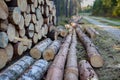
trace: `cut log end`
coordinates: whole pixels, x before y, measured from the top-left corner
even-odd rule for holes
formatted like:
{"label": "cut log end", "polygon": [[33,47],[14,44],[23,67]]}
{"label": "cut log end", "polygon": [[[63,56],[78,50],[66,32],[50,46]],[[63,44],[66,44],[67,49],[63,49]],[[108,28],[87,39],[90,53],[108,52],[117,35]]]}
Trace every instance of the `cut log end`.
{"label": "cut log end", "polygon": [[50,61],[48,60],[53,60],[54,59],[54,55],[55,53],[52,49],[48,49],[43,53],[43,57],[44,59]]}
{"label": "cut log end", "polygon": [[38,49],[34,48],[30,50],[30,54],[33,58],[37,59],[41,58],[41,53]]}
{"label": "cut log end", "polygon": [[95,55],[91,57],[90,60],[92,66],[95,67],[102,67],[104,63],[102,57],[97,55]]}

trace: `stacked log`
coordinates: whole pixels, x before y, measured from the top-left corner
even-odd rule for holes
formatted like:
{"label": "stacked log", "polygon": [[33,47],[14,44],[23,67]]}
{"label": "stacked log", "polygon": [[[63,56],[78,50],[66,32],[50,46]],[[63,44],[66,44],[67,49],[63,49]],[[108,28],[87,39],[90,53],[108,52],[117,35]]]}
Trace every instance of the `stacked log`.
{"label": "stacked log", "polygon": [[54,40],[56,41],[52,41],[54,42],[44,51],[42,57],[43,55],[43,59],[47,60],[50,61],[48,60],[53,60],[59,49],[61,45],[61,41],[57,40]]}
{"label": "stacked log", "polygon": [[68,51],[71,40],[71,38],[72,34],[69,34],[66,38],[65,42],[63,44],[60,49],[53,62],[48,71],[47,75],[46,80],[62,80],[63,79],[64,67],[65,64]]}
{"label": "stacked log", "polygon": [[81,42],[82,42],[86,49],[88,56],[90,62],[93,67],[102,67],[104,63],[103,60],[103,59],[97,50],[95,46],[92,42],[82,31],[78,26],[76,29],[76,31]]}
{"label": "stacked log", "polygon": [[33,64],[34,60],[34,59],[28,56],[25,56],[19,60],[15,63],[9,67],[3,72],[2,73],[1,75],[0,73],[0,80],[17,80],[18,76],[19,78],[20,76],[29,66]]}
{"label": "stacked log", "polygon": [[40,80],[44,75],[44,74],[47,70],[49,65],[47,61],[45,60],[44,60],[41,59],[37,61],[30,67],[29,68],[18,80]]}
{"label": "stacked log", "polygon": [[90,62],[88,62],[85,60],[81,60],[79,63],[79,70],[80,76],[80,80],[99,80],[97,75],[89,63]]}
{"label": "stacked log", "polygon": [[[42,37],[46,37],[46,36],[48,32],[48,26],[51,25],[55,25],[56,23],[56,9],[53,1],[45,0],[11,0],[1,0],[0,3],[0,48],[5,50],[4,51],[5,54],[9,54],[8,57],[8,61],[4,60],[6,61],[6,63],[11,60],[17,56],[21,56],[23,53],[24,52],[29,49],[34,45],[38,43],[42,38]],[[10,43],[11,45],[11,47],[7,47],[9,46]],[[1,61],[0,64],[2,64]],[[3,68],[5,66],[4,64]],[[11,56],[10,54],[11,51]],[[0,69],[2,68],[1,66]],[[12,48],[13,46],[13,50]],[[10,53],[9,51],[10,49]]]}
{"label": "stacked log", "polygon": [[48,38],[44,40],[39,43],[34,47],[30,50],[30,55],[34,58],[38,59],[42,57],[41,56],[44,51],[52,42],[53,41],[49,38]]}
{"label": "stacked log", "polygon": [[77,62],[76,49],[77,42],[76,38],[76,35],[75,30],[72,37],[72,40],[70,48],[68,55],[66,67],[65,72],[64,80],[78,80],[78,69]]}

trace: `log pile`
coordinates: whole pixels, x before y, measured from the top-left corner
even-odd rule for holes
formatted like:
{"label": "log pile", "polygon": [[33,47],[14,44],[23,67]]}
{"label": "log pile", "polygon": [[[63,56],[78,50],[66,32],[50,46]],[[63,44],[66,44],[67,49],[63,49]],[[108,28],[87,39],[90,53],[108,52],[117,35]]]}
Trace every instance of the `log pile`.
{"label": "log pile", "polygon": [[42,37],[46,37],[47,33],[48,33],[49,25],[56,25],[56,8],[53,1],[45,0],[0,0],[0,56],[1,54],[0,59],[2,59],[5,61],[1,62],[0,60],[0,69],[4,67],[7,62],[13,59],[13,57],[20,56],[27,50],[31,48],[31,47],[39,42],[42,38]]}
{"label": "log pile", "polygon": [[80,40],[83,44],[86,49],[88,56],[90,62],[93,67],[102,67],[104,63],[103,59],[97,50],[95,46],[92,42],[82,31],[78,26],[76,29],[76,31]]}
{"label": "log pile", "polygon": [[69,34],[66,39],[62,46],[61,47],[53,62],[48,71],[47,75],[46,80],[62,80],[63,79],[64,67],[65,64],[68,51],[71,40],[71,38],[72,34]]}

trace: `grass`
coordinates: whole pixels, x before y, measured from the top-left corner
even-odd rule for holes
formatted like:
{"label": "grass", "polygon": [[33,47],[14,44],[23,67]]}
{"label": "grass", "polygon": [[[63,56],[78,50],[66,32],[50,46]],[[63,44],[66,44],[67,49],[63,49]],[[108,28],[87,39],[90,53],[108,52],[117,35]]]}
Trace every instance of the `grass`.
{"label": "grass", "polygon": [[[101,68],[96,69],[94,68],[97,74],[98,74],[99,80],[120,80],[120,74],[119,76],[120,72],[120,68],[115,68],[114,66],[119,63],[120,63],[120,47],[119,44],[120,46],[120,42],[111,37],[111,35],[107,32],[96,26],[89,23],[85,20],[82,21],[86,24],[82,25],[83,27],[87,27],[86,26],[95,28],[100,34],[99,36],[96,36],[96,38],[92,40],[93,42],[96,46],[96,47],[100,53],[103,58],[105,62],[103,67]],[[78,61],[82,60],[83,59],[87,59],[86,51],[85,51],[84,47],[82,47],[81,43],[78,43],[77,47],[77,51]],[[119,48],[119,49],[114,48],[117,46],[119,47]],[[113,65],[111,68],[110,65]]]}

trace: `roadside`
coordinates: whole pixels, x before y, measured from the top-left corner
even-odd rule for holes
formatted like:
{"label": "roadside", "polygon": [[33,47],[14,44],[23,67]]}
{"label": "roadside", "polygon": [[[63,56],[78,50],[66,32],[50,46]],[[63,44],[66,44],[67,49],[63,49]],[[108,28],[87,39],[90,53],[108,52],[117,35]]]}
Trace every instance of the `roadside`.
{"label": "roadside", "polygon": [[111,26],[98,21],[89,17],[82,17],[88,21],[88,22],[93,24],[106,31],[111,34],[112,37],[120,41],[120,29],[115,27],[113,27]]}

